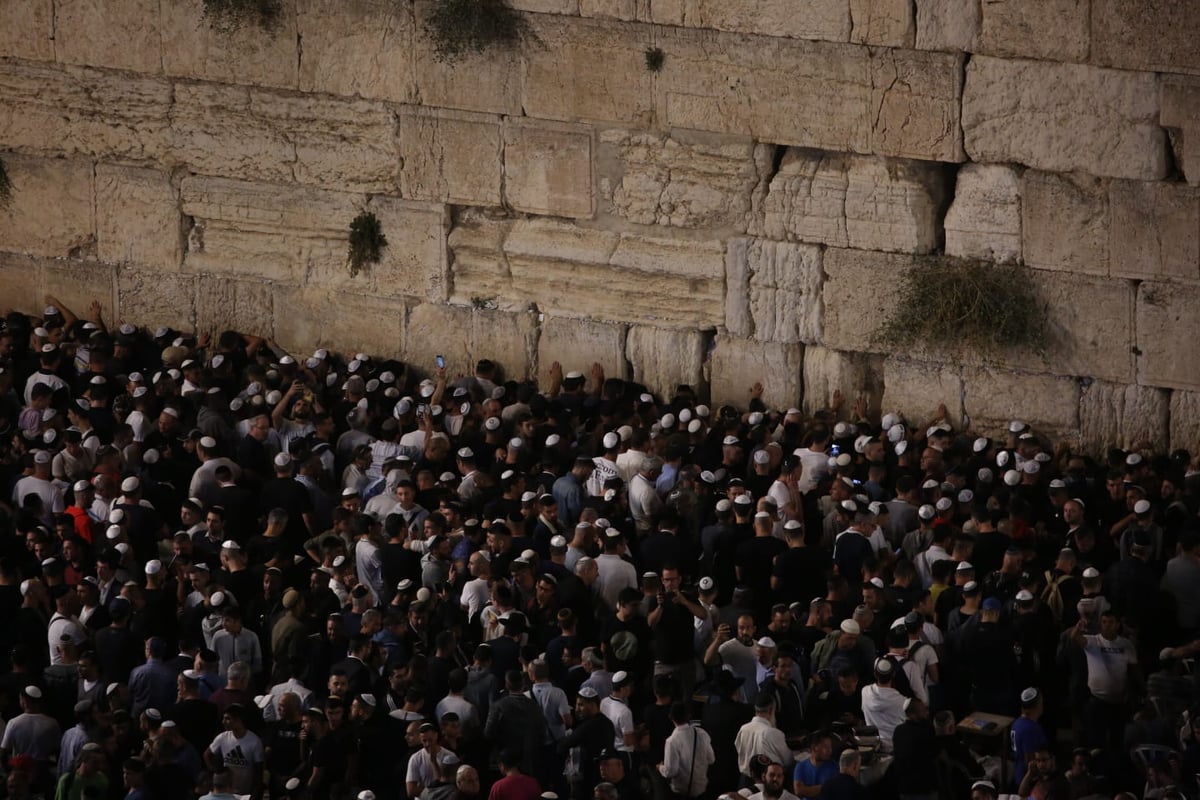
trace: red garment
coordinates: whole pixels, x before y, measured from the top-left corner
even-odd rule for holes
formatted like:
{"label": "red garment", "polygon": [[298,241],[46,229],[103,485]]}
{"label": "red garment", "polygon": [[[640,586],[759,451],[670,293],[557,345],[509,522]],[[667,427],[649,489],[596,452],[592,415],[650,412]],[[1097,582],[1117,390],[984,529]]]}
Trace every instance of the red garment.
{"label": "red garment", "polygon": [[93,544],[93,538],[94,534],[91,520],[86,510],[74,505],[66,507],[65,512],[73,517],[75,533],[89,544]]}
{"label": "red garment", "polygon": [[493,785],[489,794],[488,800],[539,800],[541,793],[540,783],[532,777],[522,774],[515,774],[502,778]]}

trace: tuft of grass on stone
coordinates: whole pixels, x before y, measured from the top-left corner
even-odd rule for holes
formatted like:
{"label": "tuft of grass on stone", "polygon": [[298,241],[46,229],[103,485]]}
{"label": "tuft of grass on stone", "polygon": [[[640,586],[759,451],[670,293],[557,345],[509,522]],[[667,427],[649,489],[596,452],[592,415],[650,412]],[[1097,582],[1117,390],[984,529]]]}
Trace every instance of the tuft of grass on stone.
{"label": "tuft of grass on stone", "polygon": [[435,59],[451,64],[467,56],[491,49],[511,48],[526,40],[532,40],[536,38],[525,18],[513,9],[506,0],[435,0],[430,14],[425,23],[425,33],[434,45]]}
{"label": "tuft of grass on stone", "polygon": [[229,33],[251,25],[257,26],[265,32],[272,35],[277,31],[283,15],[283,0],[203,0],[203,18],[213,29],[223,33]]}
{"label": "tuft of grass on stone", "polygon": [[348,259],[351,275],[355,276],[368,265],[376,263],[380,260],[382,250],[388,243],[378,219],[372,212],[362,212],[350,223]]}
{"label": "tuft of grass on stone", "polygon": [[665,53],[661,48],[655,47],[646,48],[644,55],[645,61],[645,66],[647,70],[656,73],[661,71],[664,65],[665,59]]}
{"label": "tuft of grass on stone", "polygon": [[3,159],[0,159],[0,209],[9,206],[12,200],[13,194],[13,185],[7,171],[6,165]]}
{"label": "tuft of grass on stone", "polygon": [[1048,339],[1047,306],[1038,295],[1030,270],[1023,266],[944,257],[912,266],[900,277],[897,300],[888,317],[875,333],[874,341],[894,349],[918,346],[930,346],[954,353],[974,352],[985,357],[995,357],[1006,351],[1023,350],[1039,354],[1045,353]]}

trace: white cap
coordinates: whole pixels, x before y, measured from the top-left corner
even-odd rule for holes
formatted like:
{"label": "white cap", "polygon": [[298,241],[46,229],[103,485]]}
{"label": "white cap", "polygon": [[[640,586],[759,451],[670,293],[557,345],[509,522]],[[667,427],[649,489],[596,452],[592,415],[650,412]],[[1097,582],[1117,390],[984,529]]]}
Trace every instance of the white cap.
{"label": "white cap", "polygon": [[568,545],[566,538],[561,535],[552,536],[550,543],[550,548],[562,548]]}
{"label": "white cap", "polygon": [[739,439],[735,436],[725,436],[721,443],[725,446],[733,446],[739,444]]}
{"label": "white cap", "polygon": [[222,549],[231,550],[241,550],[240,544],[234,540],[228,539],[223,541],[221,545]]}
{"label": "white cap", "polygon": [[754,463],[760,465],[768,464],[770,459],[769,454],[764,450],[759,450],[755,451],[752,458]]}
{"label": "white cap", "polygon": [[1136,466],[1142,463],[1143,459],[1139,453],[1134,452],[1128,455],[1125,460],[1125,464],[1128,466]]}
{"label": "white cap", "polygon": [[620,442],[620,437],[614,432],[607,432],[602,439],[602,444],[606,450],[609,450],[617,448]]}
{"label": "white cap", "polygon": [[732,506],[731,501],[726,498],[723,498],[716,503],[716,511],[721,513],[726,512],[730,510]]}
{"label": "white cap", "polygon": [[919,507],[918,512],[919,518],[927,521],[933,519],[935,515],[935,509],[932,505],[926,504]]}
{"label": "white cap", "polygon": [[1021,481],[1020,473],[1015,470],[1009,470],[1005,471],[1003,478],[1005,484],[1009,486],[1016,486]]}
{"label": "white cap", "polygon": [[121,486],[121,491],[125,493],[136,492],[140,487],[140,482],[138,478],[131,476],[122,481]]}
{"label": "white cap", "polygon": [[484,423],[484,428],[488,431],[494,432],[500,428],[501,422],[500,417],[488,417]]}
{"label": "white cap", "polygon": [[474,458],[474,453],[472,449],[468,447],[462,447],[457,452],[457,457],[464,460]]}
{"label": "white cap", "polygon": [[1020,695],[1020,699],[1022,703],[1033,703],[1038,698],[1039,694],[1038,689],[1030,687],[1023,690]]}
{"label": "white cap", "polygon": [[554,447],[560,444],[561,438],[559,434],[551,434],[546,438],[545,443],[545,447]]}
{"label": "white cap", "polygon": [[128,544],[123,542],[119,542],[121,543],[116,544],[114,549],[115,549],[123,555],[128,554],[130,548]]}
{"label": "white cap", "polygon": [[1134,513],[1139,515],[1148,513],[1152,507],[1148,500],[1143,499],[1137,501],[1134,505]]}
{"label": "white cap", "polygon": [[34,685],[28,685],[24,687],[23,692],[26,696],[36,700],[42,698],[43,694],[41,689]]}
{"label": "white cap", "polygon": [[1015,599],[1019,602],[1028,602],[1033,600],[1034,598],[1033,594],[1028,589],[1022,589],[1016,594]]}
{"label": "white cap", "polygon": [[1094,567],[1088,567],[1083,571],[1082,576],[1085,579],[1094,579],[1100,577],[1100,572]]}
{"label": "white cap", "polygon": [[536,492],[530,491],[525,491],[520,498],[522,503],[528,503],[532,502],[538,498]]}
{"label": "white cap", "polygon": [[1005,450],[1001,450],[996,453],[995,461],[997,466],[1002,467],[1007,466],[1010,460],[1010,453]]}
{"label": "white cap", "polygon": [[764,636],[757,640],[755,644],[759,647],[767,649],[775,649],[777,646],[775,641],[770,636]]}
{"label": "white cap", "polygon": [[973,452],[980,453],[987,449],[990,443],[988,439],[984,437],[980,437],[973,441],[972,448]]}
{"label": "white cap", "polygon": [[161,571],[163,566],[161,561],[157,559],[152,559],[146,563],[144,570],[146,575],[153,575],[157,574]]}
{"label": "white cap", "polygon": [[702,423],[700,419],[693,419],[688,423],[687,428],[688,432],[694,434],[699,432],[703,428]]}
{"label": "white cap", "polygon": [[219,590],[212,593],[210,597],[210,605],[214,607],[220,606],[225,600],[225,593]]}
{"label": "white cap", "polygon": [[908,447],[908,443],[906,440],[895,443],[894,450],[897,456],[901,456],[907,451]]}
{"label": "white cap", "polygon": [[970,504],[974,498],[974,492],[969,489],[964,489],[957,493],[957,502],[961,504]]}
{"label": "white cap", "polygon": [[288,467],[291,463],[292,459],[288,453],[281,452],[274,457],[274,466],[281,469]]}
{"label": "white cap", "polygon": [[203,436],[199,442],[200,446],[208,450],[216,449],[217,445],[217,441],[212,436]]}
{"label": "white cap", "polygon": [[935,507],[937,511],[942,512],[950,510],[953,505],[953,501],[947,497],[942,497],[936,502]]}
{"label": "white cap", "polygon": [[894,444],[897,443],[905,438],[906,431],[903,425],[900,424],[896,424],[887,429],[887,435],[890,442]]}
{"label": "white cap", "polygon": [[900,419],[899,415],[892,413],[883,415],[881,422],[881,426],[884,430],[889,429],[898,423]]}
{"label": "white cap", "polygon": [[712,591],[715,585],[715,583],[712,577],[705,576],[701,578],[698,584],[698,587],[701,592],[705,592]]}
{"label": "white cap", "polygon": [[50,452],[43,450],[38,450],[35,455],[34,460],[36,464],[47,464],[51,462],[52,458]]}
{"label": "white cap", "polygon": [[956,571],[969,571],[974,570],[974,566],[970,562],[966,561],[962,561],[957,564]]}
{"label": "white cap", "polygon": [[861,635],[861,627],[858,622],[857,622],[852,619],[848,619],[841,622],[840,627],[841,632],[850,635]]}
{"label": "white cap", "polygon": [[125,520],[125,511],[119,507],[111,511],[109,515],[109,522],[113,524],[118,524]]}
{"label": "white cap", "polygon": [[1040,464],[1035,460],[1028,460],[1023,463],[1021,470],[1026,474],[1032,475],[1037,474],[1040,470]]}
{"label": "white cap", "polygon": [[1054,479],[1050,481],[1049,488],[1052,489],[1066,489],[1066,483],[1061,479]]}
{"label": "white cap", "polygon": [[1014,420],[1010,422],[1009,429],[1009,433],[1018,433],[1025,429],[1027,426],[1025,423],[1019,420]]}
{"label": "white cap", "polygon": [[111,541],[119,538],[122,532],[120,527],[117,525],[110,525],[106,530],[106,538]]}

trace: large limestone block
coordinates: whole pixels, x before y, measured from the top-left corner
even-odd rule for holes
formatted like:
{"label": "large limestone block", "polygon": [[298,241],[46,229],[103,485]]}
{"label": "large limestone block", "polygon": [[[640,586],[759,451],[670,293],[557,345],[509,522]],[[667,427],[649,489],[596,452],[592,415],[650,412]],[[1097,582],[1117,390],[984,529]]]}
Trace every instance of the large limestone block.
{"label": "large limestone block", "polygon": [[528,220],[517,222],[503,245],[515,292],[545,312],[563,316],[582,316],[672,326],[711,328],[723,321],[724,281],[724,252],[720,242],[632,236],[584,229],[546,220]]}
{"label": "large limestone block", "polygon": [[1040,0],[1034,3],[1023,0],[984,0],[980,3],[982,23],[977,51],[991,55],[1035,58],[1056,61],[1086,61],[1089,49],[1091,0]]}
{"label": "large limestone block", "polygon": [[874,250],[922,253],[932,252],[939,244],[939,219],[947,181],[943,166],[919,162],[788,148],[763,200],[763,231],[768,237]]}
{"label": "large limestone block", "polygon": [[651,21],[661,24],[697,28],[710,28],[733,32],[840,42],[849,42],[852,28],[850,5],[846,0],[731,0],[650,0]]}
{"label": "large limestone block", "polygon": [[[424,31],[432,4],[429,0],[418,0],[414,3],[416,32],[412,38],[412,56],[416,88],[413,102],[431,107],[446,108],[502,114],[522,115],[522,52],[527,49],[532,53],[542,48],[536,43],[503,48],[490,48],[482,53],[469,53],[453,63],[436,60],[433,43]],[[545,116],[531,112],[530,116]]]}
{"label": "large limestone block", "polygon": [[41,273],[43,261],[41,258],[0,251],[0,287],[3,287],[3,300],[0,300],[0,311],[18,310],[28,313],[39,313],[44,306],[44,293],[41,289]]}
{"label": "large limestone block", "polygon": [[877,340],[877,334],[896,298],[895,287],[905,271],[918,262],[913,257],[828,247],[825,252],[823,265],[825,280],[823,285],[824,329],[821,343],[834,349],[850,351],[879,351],[887,344]]}
{"label": "large limestone block", "polygon": [[172,87],[167,81],[89,69],[68,69],[49,66],[0,62],[0,140],[5,147],[24,152],[76,155],[137,161],[162,159],[167,153],[169,141],[168,125],[173,101]]}
{"label": "large limestone block", "polygon": [[[471,314],[470,351],[472,362],[487,358],[498,365],[502,378],[520,380],[534,376],[540,330],[536,314],[529,312],[506,312],[494,310],[477,309]],[[474,363],[463,366],[464,373],[469,369],[473,369]]]}
{"label": "large limestone block", "polygon": [[637,20],[648,21],[651,16],[652,0],[579,0],[579,11],[581,16],[591,18],[603,18],[630,21]]}
{"label": "large limestone block", "polygon": [[550,368],[554,362],[560,363],[564,372],[579,371],[588,377],[593,363],[600,363],[607,378],[627,379],[625,350],[626,328],[622,324],[554,317],[547,317],[543,322],[538,342],[537,377],[543,386],[547,384]]}
{"label": "large limestone block", "polygon": [[964,422],[962,369],[959,365],[918,361],[899,356],[891,356],[884,359],[883,370],[884,389],[880,407],[883,413],[899,413],[911,424],[921,424],[933,418],[939,406],[945,404],[948,414],[948,422],[958,429]]}
{"label": "large limestone block", "polygon": [[540,13],[570,15],[579,15],[579,0],[510,0],[511,7],[517,10],[535,13]]}
{"label": "large limestone block", "polygon": [[111,263],[132,263],[163,269],[178,269],[181,263],[184,239],[179,193],[168,174],[158,170],[100,164],[95,171],[96,190],[97,246],[99,260]]}
{"label": "large limestone block", "polygon": [[[653,86],[656,75],[645,68],[645,50],[654,45],[650,27],[606,20],[587,20],[545,16],[531,21],[542,45],[528,48],[524,55],[524,75],[521,107],[526,116],[569,121],[598,121],[647,125],[653,112]],[[668,51],[668,57],[674,65],[674,56]],[[709,126],[689,126],[705,130]]]}
{"label": "large limestone block", "polygon": [[1130,448],[1137,442],[1148,441],[1156,451],[1166,450],[1168,444],[1171,392],[1159,389],[1134,385],[1123,385],[1097,381],[1082,387],[1080,407],[1080,440],[1083,447],[1092,453],[1103,454],[1111,447]]}
{"label": "large limestone block", "polygon": [[852,24],[850,41],[857,43],[891,47],[911,48],[915,45],[916,25],[914,3],[909,0],[849,0],[849,8]]}
{"label": "large limestone block", "polygon": [[168,326],[185,331],[193,331],[196,325],[195,303],[197,278],[193,275],[120,267],[117,274],[118,292],[118,317],[127,320],[136,320],[139,325],[149,328]]}
{"label": "large limestone block", "polygon": [[95,254],[94,179],[92,162],[74,159],[48,159],[18,156],[5,156],[5,164],[14,188],[11,204],[0,207],[0,247],[6,250],[53,257],[78,257]]}
{"label": "large limestone block", "polygon": [[512,221],[505,218],[495,218],[477,210],[469,210],[459,215],[447,239],[450,265],[451,299],[455,303],[498,307],[510,310],[524,310],[528,305],[528,299],[517,294],[503,249],[504,241],[512,227]]}
{"label": "large limestone block", "polygon": [[472,311],[466,308],[430,303],[422,303],[410,309],[405,327],[401,356],[405,361],[433,369],[436,355],[443,355],[451,374],[471,374],[474,366],[471,353]]}
{"label": "large limestone block", "polygon": [[382,251],[380,262],[369,266],[370,277],[380,296],[412,296],[432,302],[445,302],[447,294],[448,274],[446,247],[446,234],[449,228],[449,215],[446,206],[411,202],[383,196],[373,196],[366,205],[367,210],[377,215],[388,244]]}
{"label": "large limestone block", "polygon": [[1134,342],[1133,289],[1129,282],[1113,278],[1058,272],[1034,271],[1032,275],[1038,296],[1047,308],[1047,351],[1040,355],[1023,352],[1005,354],[1002,361],[1016,368],[1097,378],[1119,383],[1131,383],[1135,380],[1132,356]]}
{"label": "large limestone block", "polygon": [[453,111],[431,110],[418,107],[404,107],[399,113],[400,190],[406,198],[438,201],[477,206],[498,206],[502,203],[501,190],[503,178],[503,141],[500,118],[492,115]]}
{"label": "large limestone block", "polygon": [[[182,181],[182,211],[195,221],[184,263],[187,271],[245,275],[298,284],[309,278],[320,284],[334,284],[336,274],[348,275],[347,250],[349,224],[354,216],[355,195],[291,186],[199,177]],[[370,271],[363,271],[354,288],[370,292]]]}
{"label": "large limestone block", "polygon": [[962,86],[961,55],[706,32],[683,29],[664,29],[658,38],[670,65],[654,80],[659,119],[669,126],[745,135],[780,144],[945,161],[963,161],[959,123]]}
{"label": "large limestone block", "polygon": [[104,320],[115,319],[115,293],[116,289],[115,270],[114,266],[93,261],[55,260],[45,260],[41,273],[42,290],[45,294],[52,295],[65,306],[70,308],[83,318],[89,317],[89,308],[93,300],[100,303]]}
{"label": "large limestone block", "polygon": [[0,27],[0,57],[45,61],[54,60],[53,0],[0,0],[0,20],[5,21]]}
{"label": "large limestone block", "polygon": [[175,93],[176,104],[172,122],[175,158],[198,172],[229,177],[300,183],[363,191],[394,191],[399,163],[393,114],[382,104],[360,100],[345,100],[287,95],[243,87],[179,84]]}
{"label": "large limestone block", "polygon": [[332,3],[322,0],[299,0],[296,24],[302,47],[299,68],[299,89],[305,91],[411,103],[415,89],[412,49],[415,27],[411,4],[388,0],[356,0],[352,2]]}
{"label": "large limestone block", "polygon": [[1170,392],[1169,421],[1169,443],[1171,449],[1185,448],[1194,453],[1200,448],[1200,392],[1177,390]]}
{"label": "large limestone block", "polygon": [[915,46],[919,49],[953,52],[965,51],[972,52],[976,49],[981,23],[980,3],[957,0],[915,0],[916,10],[916,27]]}
{"label": "large limestone block", "polygon": [[625,346],[625,357],[632,368],[632,380],[644,385],[652,392],[664,397],[673,397],[678,384],[686,384],[702,395],[704,390],[704,362],[708,337],[700,331],[666,329],[634,324],[628,329]]}
{"label": "large limestone block", "polygon": [[801,382],[804,346],[800,344],[766,343],[734,337],[726,333],[717,335],[711,357],[711,398],[714,405],[730,404],[744,409],[749,399],[751,387],[760,382],[763,386],[762,400],[769,408],[784,409],[800,405],[802,391]]}
{"label": "large limestone block", "polygon": [[620,130],[608,130],[600,132],[596,167],[601,174],[600,191],[611,212],[636,224],[737,231],[744,230],[752,205],[752,195],[769,163],[762,163],[752,139],[679,131],[661,134]]}
{"label": "large limestone block", "polygon": [[958,173],[954,199],[945,217],[946,254],[954,256],[981,259],[999,262],[1019,262],[1021,258],[1021,179],[1018,171],[1010,167],[997,165],[967,164]]}
{"label": "large limestone block", "polygon": [[147,73],[162,72],[161,32],[158,0],[123,0],[117,3],[106,0],[54,0],[54,44],[56,60],[62,63],[87,65]]}
{"label": "large limestone block", "polygon": [[1177,130],[1178,134],[1172,138],[1177,166],[1181,169],[1190,185],[1200,187],[1200,78],[1168,75],[1162,77],[1162,108],[1160,114],[1160,124],[1164,127]]}
{"label": "large limestone block", "polygon": [[161,0],[161,16],[162,68],[168,75],[223,82],[295,89],[298,85],[298,68],[302,51],[293,3],[281,3],[282,15],[275,30],[269,34],[256,24],[248,24],[231,31],[215,30],[203,17],[203,0]]}
{"label": "large limestone block", "polygon": [[1110,193],[1111,221],[1110,234],[1111,272],[1119,275],[1175,277],[1194,280],[1200,276],[1200,189],[1173,183],[1114,181]]}
{"label": "large limestone block", "polygon": [[1125,72],[1088,66],[976,56],[968,63],[962,102],[962,123],[966,151],[973,160],[987,162],[1017,162],[1049,171],[1082,171],[1097,175],[1154,180],[1165,176],[1167,167],[1165,134],[1158,124],[1158,96],[1156,76],[1150,73]]}
{"label": "large limestone block", "polygon": [[1026,170],[1021,195],[1021,250],[1024,260],[1029,266],[1041,269],[1104,275],[1109,271],[1109,180],[1081,174],[1067,175]]}
{"label": "large limestone block", "polygon": [[808,415],[819,409],[831,407],[834,391],[840,391],[843,398],[843,415],[847,417],[859,395],[867,399],[869,413],[880,414],[882,397],[884,390],[884,357],[857,353],[846,353],[815,345],[805,346],[803,370],[803,402],[801,408]]}
{"label": "large limestone block", "polygon": [[232,280],[226,275],[200,275],[197,280],[196,307],[196,322],[198,329],[218,334],[226,329],[258,335],[274,330],[273,288],[270,284],[254,280]]}
{"label": "large limestone block", "polygon": [[341,352],[366,352],[373,356],[391,358],[401,356],[406,310],[402,302],[372,295],[313,286],[300,288],[275,284],[272,304],[274,311],[274,335],[279,344],[291,352],[303,352],[322,347]]}
{"label": "large limestone block", "polygon": [[1029,424],[1037,431],[1053,438],[1074,441],[1078,435],[1080,410],[1080,383],[1073,378],[1017,373],[1013,371],[969,367],[963,369],[964,407],[972,429],[982,435],[1005,437],[1011,419],[1018,417]]}
{"label": "large limestone block", "polygon": [[732,334],[765,342],[792,343],[796,342],[815,343],[820,339],[822,327],[822,250],[819,246],[742,238],[729,241],[726,259],[726,326]]}
{"label": "large limestone block", "polygon": [[1200,49],[1195,46],[1200,37],[1200,19],[1192,2],[1173,0],[1092,0],[1091,22],[1092,58],[1097,63],[1125,68],[1200,74]]}
{"label": "large limestone block", "polygon": [[589,128],[510,118],[504,126],[504,149],[505,201],[514,209],[528,213],[571,218],[590,218],[593,214],[592,134]]}
{"label": "large limestone block", "polygon": [[1165,281],[1143,281],[1137,287],[1136,321],[1138,360],[1138,383],[1144,385],[1200,390],[1200,369],[1196,364],[1194,346],[1200,339],[1200,314],[1195,313],[1200,301],[1200,287]]}

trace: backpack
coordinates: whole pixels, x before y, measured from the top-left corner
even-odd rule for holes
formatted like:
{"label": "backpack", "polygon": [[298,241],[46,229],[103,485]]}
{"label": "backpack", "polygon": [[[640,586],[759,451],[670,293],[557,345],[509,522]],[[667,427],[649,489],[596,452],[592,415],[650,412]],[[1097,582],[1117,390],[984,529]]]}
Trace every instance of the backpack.
{"label": "backpack", "polygon": [[1045,574],[1046,586],[1042,594],[1042,599],[1049,609],[1057,626],[1061,624],[1064,610],[1064,602],[1061,591],[1061,584],[1067,580],[1075,580],[1073,575],[1067,574],[1054,578],[1052,570],[1047,570]]}
{"label": "backpack", "polygon": [[911,682],[904,668],[907,663],[910,663],[910,659],[906,657],[900,657],[890,653],[883,656],[893,663],[892,687],[907,698],[913,698],[915,695]]}

